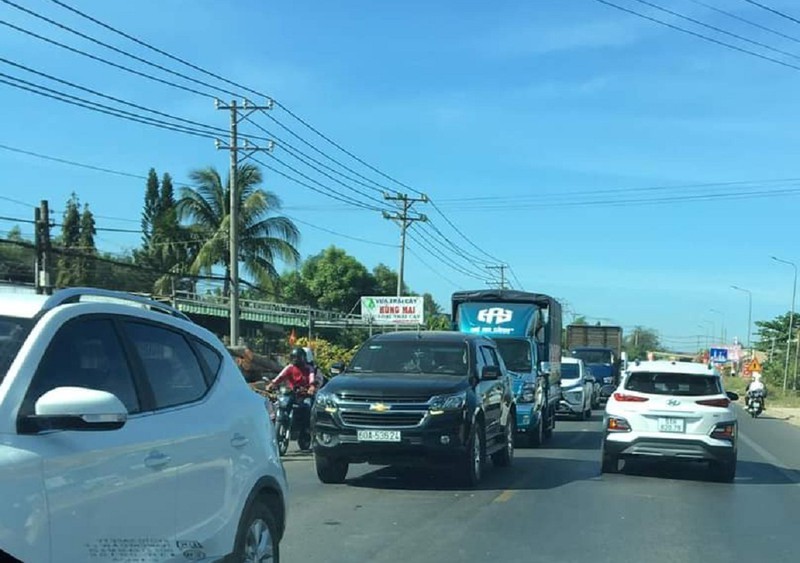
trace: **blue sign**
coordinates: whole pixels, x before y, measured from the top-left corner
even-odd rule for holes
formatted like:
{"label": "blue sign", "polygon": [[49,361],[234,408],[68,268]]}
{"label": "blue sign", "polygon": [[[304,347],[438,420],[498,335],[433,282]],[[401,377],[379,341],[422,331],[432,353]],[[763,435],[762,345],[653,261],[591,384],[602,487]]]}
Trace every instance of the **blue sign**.
{"label": "blue sign", "polygon": [[709,351],[709,357],[712,362],[717,363],[728,363],[728,348],[711,348]]}
{"label": "blue sign", "polygon": [[508,303],[464,303],[458,306],[459,332],[479,334],[494,337],[528,337],[530,333],[537,309],[534,305]]}

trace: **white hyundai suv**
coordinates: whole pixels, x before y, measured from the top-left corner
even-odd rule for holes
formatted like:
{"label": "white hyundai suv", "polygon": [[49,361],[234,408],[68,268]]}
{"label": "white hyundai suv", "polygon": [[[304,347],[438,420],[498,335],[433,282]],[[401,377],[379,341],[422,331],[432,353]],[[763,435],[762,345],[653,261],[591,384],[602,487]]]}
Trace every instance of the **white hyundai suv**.
{"label": "white hyundai suv", "polygon": [[177,311],[160,303],[129,294],[84,288],[63,289],[51,296],[0,294],[0,555],[2,562],[11,557],[26,562],[131,561],[277,561],[286,517],[286,479],[263,400],[249,389],[236,365],[218,338]]}
{"label": "white hyundai suv", "polygon": [[620,458],[641,457],[708,462],[716,478],[727,482],[734,481],[737,458],[737,418],[731,403],[739,398],[737,394],[725,391],[719,374],[711,365],[669,361],[649,361],[630,364],[619,385],[608,401],[604,417],[605,435],[602,448],[602,472],[613,473],[618,471]]}

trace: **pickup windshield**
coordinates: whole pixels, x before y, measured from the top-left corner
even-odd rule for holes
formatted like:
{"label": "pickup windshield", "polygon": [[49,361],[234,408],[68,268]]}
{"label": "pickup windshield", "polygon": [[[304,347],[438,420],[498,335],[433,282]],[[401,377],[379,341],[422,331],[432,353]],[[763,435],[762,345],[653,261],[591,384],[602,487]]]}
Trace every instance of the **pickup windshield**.
{"label": "pickup windshield", "polygon": [[612,360],[610,351],[602,350],[577,350],[572,353],[573,357],[583,360],[587,364],[610,364]]}
{"label": "pickup windshield", "polygon": [[361,348],[351,362],[349,369],[352,373],[403,373],[426,374],[443,374],[465,376],[469,374],[468,351],[466,343],[455,343],[413,340],[414,341],[393,341],[375,342]]}
{"label": "pickup windshield", "polygon": [[576,379],[580,377],[580,369],[578,364],[573,363],[561,362],[561,373],[562,379]]}
{"label": "pickup windshield", "polygon": [[719,377],[689,374],[646,372],[631,372],[625,383],[625,389],[649,394],[666,395],[697,396],[716,395],[722,393]]}
{"label": "pickup windshield", "polygon": [[4,317],[0,316],[0,383],[4,379],[8,371],[28,333],[32,324],[31,320],[9,317]]}
{"label": "pickup windshield", "polygon": [[529,341],[522,339],[496,339],[495,341],[505,364],[508,370],[520,373],[531,373],[533,369],[532,364],[531,345]]}

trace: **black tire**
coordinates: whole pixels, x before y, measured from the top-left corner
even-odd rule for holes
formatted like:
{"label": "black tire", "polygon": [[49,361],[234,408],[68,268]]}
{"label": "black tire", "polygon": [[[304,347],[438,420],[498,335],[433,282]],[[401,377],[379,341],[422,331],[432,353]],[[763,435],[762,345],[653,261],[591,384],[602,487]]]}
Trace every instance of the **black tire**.
{"label": "black tire", "polygon": [[308,430],[304,430],[298,438],[298,446],[301,451],[307,451],[310,449],[312,440],[310,432]]}
{"label": "black tire", "polygon": [[728,462],[712,462],[709,468],[714,479],[719,482],[730,483],[734,482],[736,471],[736,460]]}
{"label": "black tire", "polygon": [[512,466],[514,454],[514,443],[516,430],[514,417],[517,416],[512,411],[508,424],[506,425],[505,432],[506,444],[504,448],[492,454],[492,461],[495,466],[500,467],[507,467]]}
{"label": "black tire", "polygon": [[618,456],[607,454],[603,448],[601,459],[601,473],[614,474],[619,472],[619,460]]}
{"label": "black tire", "polygon": [[462,457],[461,468],[462,478],[465,486],[472,488],[476,486],[480,481],[482,477],[485,460],[485,439],[483,426],[480,422],[476,422],[473,426],[471,434],[467,446],[467,453]]}
{"label": "black tire", "polygon": [[[279,548],[279,530],[274,516],[267,505],[257,499],[251,505],[242,519],[237,533],[232,561],[250,561],[279,563],[280,559]],[[260,544],[259,539],[264,537],[258,535],[259,531],[268,533],[271,540],[267,549],[269,552],[261,558],[254,557],[254,553]]]}
{"label": "black tire", "polygon": [[554,408],[550,413],[547,419],[550,423],[544,427],[544,433],[543,437],[544,441],[548,441],[552,438],[555,427],[556,421],[556,416]]}
{"label": "black tire", "polygon": [[346,476],[349,468],[349,464],[346,460],[331,458],[321,455],[315,455],[315,463],[317,475],[321,482],[327,484],[340,484],[345,482]]}
{"label": "black tire", "polygon": [[281,421],[276,424],[276,429],[275,429],[278,446],[279,455],[283,457],[287,453],[290,441],[290,428]]}
{"label": "black tire", "polygon": [[528,435],[529,446],[536,448],[540,447],[544,444],[545,438],[545,418],[543,414],[542,414],[534,432]]}

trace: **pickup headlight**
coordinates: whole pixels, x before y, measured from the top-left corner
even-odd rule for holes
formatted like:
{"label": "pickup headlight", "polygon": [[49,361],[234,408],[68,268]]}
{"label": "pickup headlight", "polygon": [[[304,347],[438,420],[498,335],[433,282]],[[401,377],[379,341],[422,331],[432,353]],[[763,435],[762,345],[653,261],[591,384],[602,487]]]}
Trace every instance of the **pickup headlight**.
{"label": "pickup headlight", "polygon": [[533,403],[536,398],[536,389],[534,383],[524,383],[518,395],[518,402],[523,403]]}
{"label": "pickup headlight", "polygon": [[325,411],[325,412],[332,413],[337,412],[338,406],[333,395],[333,394],[319,391],[316,395],[315,404],[316,407]]}
{"label": "pickup headlight", "polygon": [[462,392],[456,394],[435,396],[430,399],[429,404],[429,410],[432,415],[441,414],[447,411],[454,411],[462,409],[466,403],[466,392]]}

